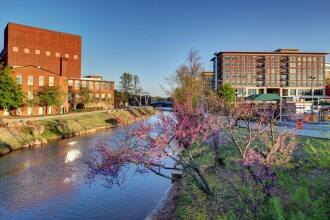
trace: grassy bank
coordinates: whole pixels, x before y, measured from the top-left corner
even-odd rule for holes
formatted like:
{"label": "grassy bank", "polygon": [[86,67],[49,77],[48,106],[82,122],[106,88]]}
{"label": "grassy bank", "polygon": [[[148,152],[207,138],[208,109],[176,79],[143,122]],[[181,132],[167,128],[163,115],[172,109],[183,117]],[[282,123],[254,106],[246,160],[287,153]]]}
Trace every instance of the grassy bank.
{"label": "grassy bank", "polygon": [[[328,141],[312,138],[298,138],[298,145],[290,162],[284,167],[279,167],[276,171],[277,180],[276,185],[278,192],[275,197],[271,198],[267,204],[260,204],[260,211],[255,219],[327,219],[330,213],[330,188],[329,184],[330,178],[330,146]],[[217,219],[251,219],[250,214],[242,202],[238,197],[231,184],[235,184],[235,179],[239,178],[239,168],[234,164],[237,157],[237,153],[231,144],[224,144],[221,149],[221,156],[224,160],[224,165],[220,171],[216,173],[212,171],[214,156],[208,147],[204,146],[194,146],[192,152],[196,156],[196,160],[203,170],[208,170],[206,175],[211,186],[216,192],[220,198],[219,205],[222,214]],[[176,215],[178,219],[210,219],[210,208],[212,205],[207,197],[193,184],[193,180],[187,176],[183,176],[183,181],[177,194],[176,201]],[[249,193],[249,186],[238,185],[238,191]]]}
{"label": "grassy bank", "polygon": [[4,126],[0,127],[0,155],[2,155],[23,147],[29,147],[35,145],[45,144],[50,140],[52,140],[86,134],[95,132],[98,130],[102,130],[113,127],[117,122],[125,123],[129,123],[138,118],[148,116],[156,112],[153,108],[138,108],[132,109],[108,112],[98,112],[86,114],[76,114],[51,117],[46,117],[35,120],[29,120],[22,122],[19,121],[14,123],[9,126]]}

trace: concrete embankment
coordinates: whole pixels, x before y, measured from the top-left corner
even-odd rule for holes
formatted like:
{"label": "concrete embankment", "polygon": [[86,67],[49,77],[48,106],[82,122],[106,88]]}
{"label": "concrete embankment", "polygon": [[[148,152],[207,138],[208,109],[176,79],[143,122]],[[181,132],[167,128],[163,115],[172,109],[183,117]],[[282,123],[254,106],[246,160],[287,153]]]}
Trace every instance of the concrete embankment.
{"label": "concrete embankment", "polygon": [[147,117],[155,113],[154,108],[133,108],[131,109],[93,112],[87,112],[63,115],[50,116],[30,118],[1,119],[2,123],[0,127],[0,156],[21,148],[41,146],[48,143],[49,141],[76,136],[80,136],[114,127],[118,123],[125,123],[127,124],[139,119]]}

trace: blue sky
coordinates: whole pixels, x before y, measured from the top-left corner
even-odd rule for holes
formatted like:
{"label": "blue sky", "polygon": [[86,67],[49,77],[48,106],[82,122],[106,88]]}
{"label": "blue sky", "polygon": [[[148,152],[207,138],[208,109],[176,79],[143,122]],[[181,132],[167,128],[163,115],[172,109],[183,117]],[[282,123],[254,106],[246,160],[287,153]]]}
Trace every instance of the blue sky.
{"label": "blue sky", "polygon": [[[303,51],[321,51],[330,52],[330,0],[237,0],[233,1],[209,0],[98,0],[89,1],[67,0],[31,0],[27,1],[13,0],[0,0],[0,28],[4,29],[8,21],[23,24],[77,34],[82,36],[83,44],[82,49],[82,75],[99,73],[109,80],[113,80],[117,83],[121,74],[126,71],[140,75],[144,89],[155,95],[164,95],[160,85],[166,85],[164,78],[174,72],[178,65],[184,62],[187,51],[191,48],[198,49],[203,59],[205,69],[211,69],[210,59],[214,52],[223,50],[258,51],[271,51],[281,47],[298,48]],[[0,37],[0,45],[3,45],[3,37]]]}

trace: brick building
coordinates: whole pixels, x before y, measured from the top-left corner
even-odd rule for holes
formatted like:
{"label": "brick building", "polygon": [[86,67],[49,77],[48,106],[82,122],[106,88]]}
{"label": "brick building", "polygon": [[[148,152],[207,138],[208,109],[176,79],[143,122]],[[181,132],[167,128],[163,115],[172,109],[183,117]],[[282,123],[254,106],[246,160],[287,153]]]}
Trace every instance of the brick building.
{"label": "brick building", "polygon": [[100,107],[102,108],[107,107],[114,108],[114,82],[110,81],[104,81],[101,76],[92,75],[94,76],[86,76],[82,78],[70,78],[68,81],[69,94],[68,99],[71,107],[74,108],[79,104],[84,97],[81,96],[88,95],[89,101],[83,107],[87,108]]}
{"label": "brick building", "polygon": [[325,57],[327,53],[307,52],[301,52],[297,49],[279,49],[272,52],[222,52],[216,53],[212,60],[215,74],[214,81],[215,79],[214,89],[218,89],[219,85],[227,83],[230,84],[237,90],[238,96],[245,96],[263,93],[276,93],[282,96],[293,97],[306,97],[311,96],[311,90],[315,96],[325,96]]}
{"label": "brick building", "polygon": [[[65,99],[63,104],[53,109],[43,109],[39,106],[29,106],[32,104],[27,104],[23,108],[18,110],[18,114],[23,116],[28,115],[37,115],[65,113],[69,110],[69,107],[75,107],[69,100],[72,94],[69,84],[73,81],[82,81],[82,85],[85,78],[81,78],[81,36],[33,27],[11,23],[8,24],[4,31],[4,48],[0,55],[0,61],[12,68],[12,75],[16,80],[16,82],[22,85],[23,92],[29,99],[33,98],[31,94],[35,94],[42,86],[53,86],[61,88],[64,93]],[[98,78],[93,78],[96,89],[98,83],[102,85],[103,82],[113,86],[108,86],[106,91],[101,91],[107,94],[111,94],[111,99],[107,104],[102,107],[113,107],[113,95],[114,89],[113,82],[103,80]]]}

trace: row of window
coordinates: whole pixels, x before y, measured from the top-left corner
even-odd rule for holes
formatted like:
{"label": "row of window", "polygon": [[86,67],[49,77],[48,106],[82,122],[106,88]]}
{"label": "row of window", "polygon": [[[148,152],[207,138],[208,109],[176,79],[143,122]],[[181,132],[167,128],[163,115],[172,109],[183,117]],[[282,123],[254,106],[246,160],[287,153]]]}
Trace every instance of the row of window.
{"label": "row of window", "polygon": [[[40,86],[44,86],[45,84],[45,77],[43,76],[39,76],[38,79],[38,85]],[[28,83],[27,81],[28,86],[33,86],[34,84],[34,77],[32,75],[28,75]],[[18,85],[22,85],[23,79],[23,75],[16,75],[16,82]],[[48,86],[54,86],[54,77],[50,76],[48,79]]]}
{"label": "row of window", "polygon": [[101,87],[101,90],[111,90],[112,88],[112,83],[108,82],[103,82],[82,80],[69,80],[68,82],[69,88],[72,88],[73,84],[75,89],[84,88],[88,88],[92,90],[93,90],[94,87],[96,91],[100,90]]}
{"label": "row of window", "polygon": [[[111,101],[112,97],[112,95],[110,94],[101,94],[97,93],[94,95],[93,93],[89,93],[89,97],[92,99],[95,98],[97,100],[101,99],[102,100],[107,101]],[[74,93],[74,98],[76,99],[80,99],[80,95],[81,94],[77,93],[75,95]],[[69,99],[71,102],[72,98],[72,94],[70,93],[69,93]]]}
{"label": "row of window", "polygon": [[[30,54],[30,48],[23,48],[23,52],[27,54]],[[41,54],[41,50],[35,49],[34,52],[35,55],[39,55]],[[19,52],[19,48],[14,46],[12,49],[13,52]],[[55,57],[61,57],[61,53],[59,52],[54,52]],[[49,51],[45,51],[45,55],[47,56],[51,56],[52,53]],[[66,53],[64,53],[64,57],[69,59],[70,58],[70,54]],[[78,59],[78,55],[73,55],[73,59],[77,60]],[[34,53],[32,52],[33,50],[31,49],[31,53]]]}
{"label": "row of window", "polygon": [[[259,58],[264,58],[267,60],[273,60],[280,61],[281,57],[283,58],[283,56],[253,56],[249,55],[251,56],[224,56],[224,59],[227,60],[256,60]],[[312,62],[322,62],[324,61],[324,57],[320,56],[291,56],[290,55],[289,60],[293,62],[297,61],[300,62],[300,61],[307,62],[305,61]]]}
{"label": "row of window", "polygon": [[274,74],[277,73],[286,73],[311,74],[316,74],[323,75],[324,73],[322,68],[322,70],[312,69],[289,69],[289,71],[285,70],[277,69],[272,68],[272,69],[267,68],[264,72],[264,70],[252,69],[243,69],[237,68],[239,69],[234,69],[226,68],[225,71],[225,73],[239,73],[243,74],[248,73],[261,73],[259,74],[270,73]]}
{"label": "row of window", "polygon": [[289,64],[273,63],[269,63],[261,64],[249,62],[248,63],[230,62],[225,62],[224,65],[230,67],[228,66],[233,66],[233,67],[237,66],[248,67],[276,67],[281,68],[279,67],[285,68],[289,67],[308,68],[323,68],[325,64],[321,63],[291,63],[288,65]]}
{"label": "row of window", "polygon": [[[45,113],[45,108],[43,107],[38,107],[38,115],[44,115]],[[28,108],[27,106],[27,115],[33,115],[33,107],[29,106]],[[22,114],[22,110],[21,108],[17,108],[16,111],[16,115],[20,116]],[[47,110],[48,115],[51,115],[52,114],[52,110],[53,110],[51,106],[49,106]],[[8,110],[5,109],[4,114],[4,116],[8,116],[9,114]]]}
{"label": "row of window", "polygon": [[293,86],[302,87],[321,86],[323,86],[324,85],[320,82],[312,82],[314,83],[308,82],[293,82],[287,83],[279,81],[267,81],[264,83],[265,82],[247,81],[242,81],[236,80],[238,81],[232,80],[227,79],[223,81],[225,82],[224,83],[232,84],[233,85],[252,86],[258,86],[256,85],[263,86],[290,86],[295,87]]}
{"label": "row of window", "polygon": [[[289,95],[292,96],[296,96],[298,91],[298,95],[306,95],[310,96],[312,94],[312,90],[308,89],[297,89],[299,90],[294,89],[290,89],[289,91]],[[257,94],[257,89],[248,89],[247,92],[248,95],[253,95]],[[314,95],[323,95],[323,90],[321,90],[317,89],[319,90],[314,90]],[[245,94],[245,90],[243,89],[238,89],[238,94],[243,95],[241,94]]]}
{"label": "row of window", "polygon": [[280,80],[281,78],[284,80],[290,79],[291,80],[304,80],[304,81],[308,80],[313,81],[313,80],[318,81],[316,80],[323,81],[323,75],[316,76],[308,75],[298,75],[290,74],[289,76],[285,75],[268,75],[270,74],[262,75],[250,74],[246,75],[240,74],[226,74],[224,75],[225,79],[233,78],[252,79],[257,79],[255,78],[262,79],[275,79]]}

